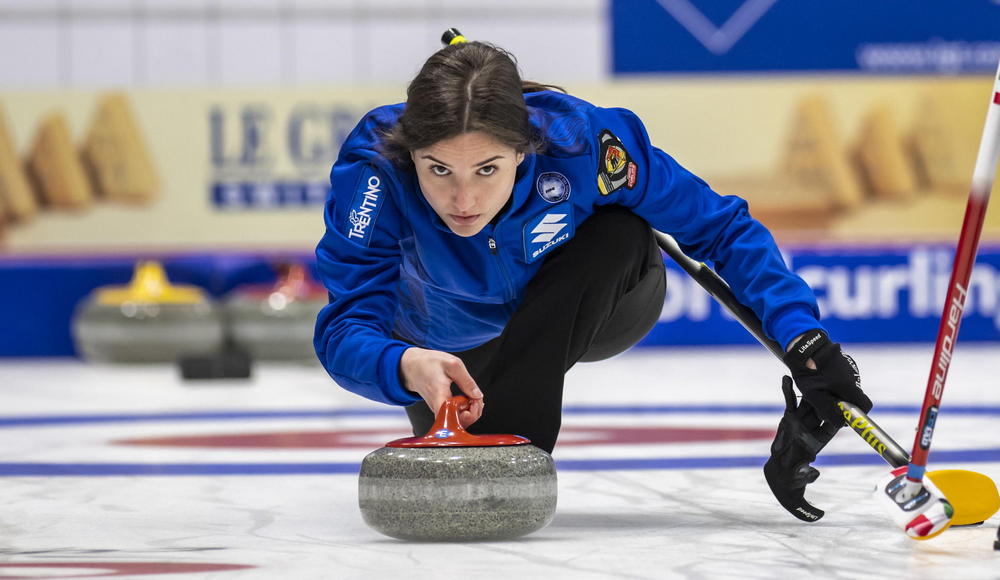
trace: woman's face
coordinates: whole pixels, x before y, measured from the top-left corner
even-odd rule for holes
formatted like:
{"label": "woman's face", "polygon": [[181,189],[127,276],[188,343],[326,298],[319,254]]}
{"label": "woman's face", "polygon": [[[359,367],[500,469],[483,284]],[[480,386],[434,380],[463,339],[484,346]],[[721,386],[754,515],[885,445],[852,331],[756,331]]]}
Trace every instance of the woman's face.
{"label": "woman's face", "polygon": [[475,236],[492,220],[503,207],[512,193],[517,168],[525,155],[482,132],[471,132],[459,135],[411,152],[421,190],[425,198],[438,215],[455,234],[464,237]]}

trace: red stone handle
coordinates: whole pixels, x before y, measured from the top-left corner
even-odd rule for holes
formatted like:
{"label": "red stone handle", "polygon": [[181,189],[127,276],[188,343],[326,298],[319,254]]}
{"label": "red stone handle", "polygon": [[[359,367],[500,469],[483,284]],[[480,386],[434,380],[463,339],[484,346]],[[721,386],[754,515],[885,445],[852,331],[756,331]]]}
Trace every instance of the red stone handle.
{"label": "red stone handle", "polygon": [[501,434],[475,435],[465,430],[462,426],[459,419],[459,412],[469,406],[469,399],[463,395],[458,395],[450,398],[443,403],[438,412],[434,423],[426,435],[399,439],[387,443],[386,447],[401,447],[405,448],[422,447],[473,447],[519,445],[530,443],[529,439],[516,435]]}

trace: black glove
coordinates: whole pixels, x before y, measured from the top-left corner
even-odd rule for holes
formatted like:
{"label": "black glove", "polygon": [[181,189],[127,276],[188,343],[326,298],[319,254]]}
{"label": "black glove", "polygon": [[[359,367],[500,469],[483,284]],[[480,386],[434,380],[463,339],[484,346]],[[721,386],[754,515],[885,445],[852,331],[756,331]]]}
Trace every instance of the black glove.
{"label": "black glove", "polygon": [[[866,413],[872,409],[872,402],[860,388],[860,374],[857,366],[853,359],[842,352],[839,344],[832,342],[824,331],[816,329],[805,333],[783,358],[805,400],[813,407],[822,419],[831,422],[839,427],[845,424],[842,412],[837,403],[842,400],[854,404]],[[807,367],[807,362],[811,358],[816,366],[815,370]]]}
{"label": "black glove", "polygon": [[773,494],[780,504],[794,516],[804,521],[814,522],[822,518],[825,512],[813,506],[803,498],[805,487],[819,476],[819,471],[810,465],[820,451],[836,433],[840,425],[836,423],[823,423],[813,407],[806,403],[798,404],[792,385],[792,378],[784,375],[782,385],[786,408],[778,427],[776,435],[771,447],[771,455],[763,469],[766,480]]}

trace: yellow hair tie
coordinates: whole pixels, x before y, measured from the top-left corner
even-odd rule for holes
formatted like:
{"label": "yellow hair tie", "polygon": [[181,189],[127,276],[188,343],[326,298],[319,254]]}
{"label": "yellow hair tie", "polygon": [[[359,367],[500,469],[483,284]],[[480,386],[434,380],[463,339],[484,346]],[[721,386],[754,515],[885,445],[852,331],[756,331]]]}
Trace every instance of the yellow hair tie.
{"label": "yellow hair tie", "polygon": [[442,44],[448,46],[467,42],[467,39],[462,35],[458,29],[454,28],[448,28],[441,37]]}

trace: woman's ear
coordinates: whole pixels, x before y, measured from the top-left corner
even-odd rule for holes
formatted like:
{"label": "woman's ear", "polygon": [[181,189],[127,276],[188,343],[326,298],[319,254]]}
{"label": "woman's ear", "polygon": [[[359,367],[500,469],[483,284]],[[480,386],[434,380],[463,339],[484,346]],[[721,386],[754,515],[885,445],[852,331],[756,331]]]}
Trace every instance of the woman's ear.
{"label": "woman's ear", "polygon": [[525,157],[525,153],[521,152],[520,152],[516,154],[516,164],[519,165],[521,164]]}

